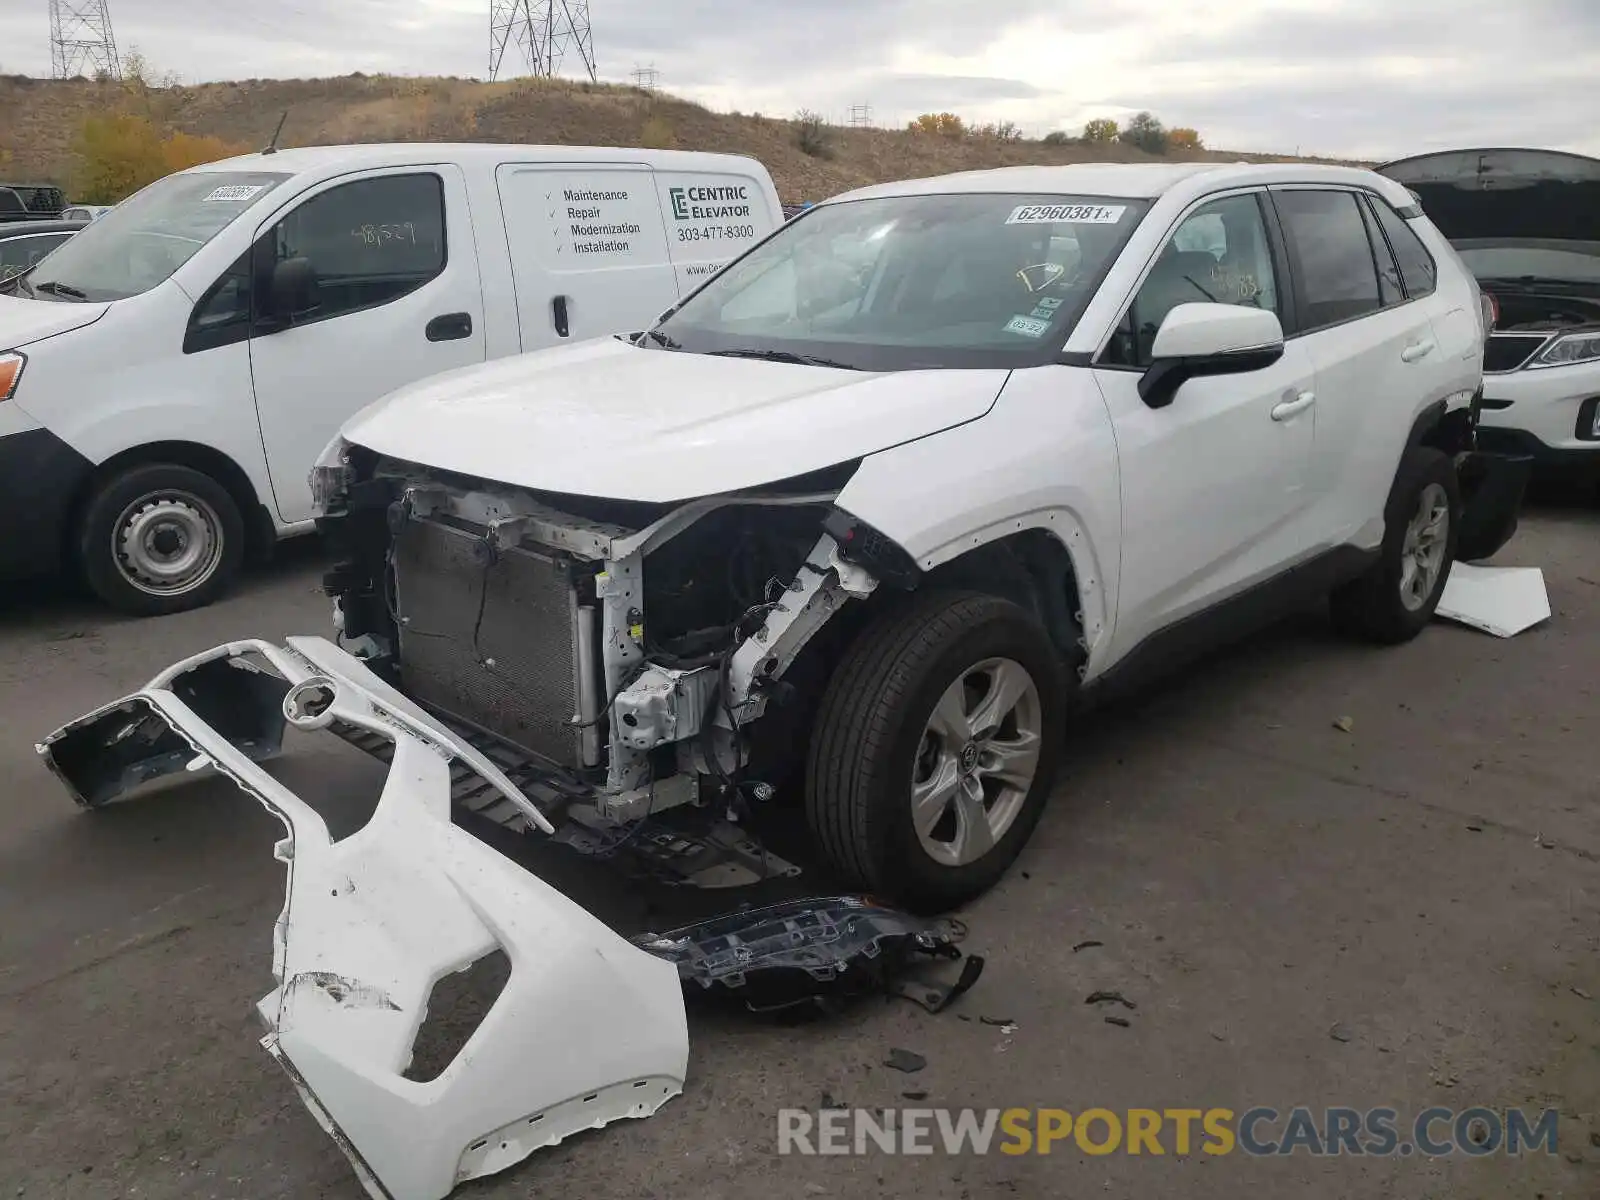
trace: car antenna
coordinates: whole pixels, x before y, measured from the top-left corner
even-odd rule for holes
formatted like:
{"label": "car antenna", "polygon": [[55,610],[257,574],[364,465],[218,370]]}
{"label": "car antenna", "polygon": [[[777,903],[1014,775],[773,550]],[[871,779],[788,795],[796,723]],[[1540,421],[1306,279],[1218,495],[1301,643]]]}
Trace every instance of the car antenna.
{"label": "car antenna", "polygon": [[264,155],[271,155],[278,152],[278,141],[289,114],[287,108],[280,120],[268,145],[260,152]]}

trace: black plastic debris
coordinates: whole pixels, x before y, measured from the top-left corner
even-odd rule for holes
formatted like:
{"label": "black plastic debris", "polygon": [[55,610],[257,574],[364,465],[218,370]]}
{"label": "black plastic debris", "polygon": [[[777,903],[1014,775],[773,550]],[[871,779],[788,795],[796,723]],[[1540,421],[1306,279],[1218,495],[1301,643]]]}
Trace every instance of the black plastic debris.
{"label": "black plastic debris", "polygon": [[795,900],[726,915],[664,933],[644,933],[631,940],[643,949],[675,964],[686,989],[736,994],[751,1011],[766,1012],[805,1006],[828,1007],[841,1000],[872,994],[909,996],[931,1011],[938,1012],[975,982],[984,960],[971,955],[955,984],[906,983],[906,975],[921,965],[940,960],[953,961],[964,957],[957,945],[966,932],[960,922],[945,918],[924,919],[853,896]]}
{"label": "black plastic debris", "polygon": [[1131,1022],[1126,1018],[1118,1016],[1106,1016],[1104,1019],[1105,1023],[1116,1026],[1126,1028],[1131,1027]]}
{"label": "black plastic debris", "polygon": [[899,1048],[892,1048],[885,1059],[883,1065],[904,1073],[915,1073],[924,1069],[927,1064],[927,1058],[917,1053]]}
{"label": "black plastic debris", "polygon": [[1086,940],[1076,944],[1072,947],[1072,951],[1076,953],[1086,949],[1101,947],[1105,944],[1097,940]]}
{"label": "black plastic debris", "polygon": [[1119,991],[1097,991],[1090,994],[1084,1002],[1088,1005],[1095,1005],[1109,1003],[1119,1004],[1131,1010],[1137,1008],[1137,1004],[1123,996]]}

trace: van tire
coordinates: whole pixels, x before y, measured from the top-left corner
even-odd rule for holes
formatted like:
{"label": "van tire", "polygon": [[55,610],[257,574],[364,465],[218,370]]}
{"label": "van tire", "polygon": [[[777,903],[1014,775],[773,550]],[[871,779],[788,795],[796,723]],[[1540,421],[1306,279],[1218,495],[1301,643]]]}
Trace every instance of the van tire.
{"label": "van tire", "polygon": [[[975,897],[999,882],[1029,839],[1047,800],[1060,751],[1066,699],[1065,671],[1047,634],[1030,614],[1011,601],[984,593],[940,590],[899,606],[865,627],[846,652],[826,688],[811,738],[806,785],[806,820],[829,869],[850,885],[919,911],[944,911]],[[998,666],[1014,681],[1023,676],[1030,687],[990,742],[983,735],[966,743],[982,751],[949,754],[932,721],[941,700]],[[1001,804],[1010,810],[1009,823],[985,835],[993,847],[968,861],[954,853],[941,862],[928,842],[959,844],[961,789],[974,780],[996,825],[1002,825]],[[941,823],[923,835],[912,822],[915,780],[937,774],[936,762],[960,773]],[[1018,745],[1026,727],[1037,737],[1035,765],[1026,788],[1007,788],[983,769],[991,745]],[[980,700],[965,709],[975,714],[983,708]]]}
{"label": "van tire", "polygon": [[[1380,645],[1397,645],[1415,638],[1432,619],[1455,559],[1462,504],[1457,474],[1451,458],[1438,449],[1421,445],[1407,451],[1398,468],[1385,509],[1385,533],[1378,558],[1363,575],[1331,592],[1330,609],[1335,628],[1344,635]],[[1424,519],[1423,506],[1442,514],[1443,535],[1435,534],[1431,553],[1441,556],[1425,591],[1406,597],[1408,580],[1416,576],[1407,572],[1408,560],[1414,558],[1413,542]]]}
{"label": "van tire", "polygon": [[245,529],[239,507],[227,489],[210,476],[184,465],[157,463],[131,466],[98,481],[83,508],[75,550],[80,568],[91,591],[112,609],[136,617],[166,615],[206,607],[224,594],[238,577],[245,555]]}

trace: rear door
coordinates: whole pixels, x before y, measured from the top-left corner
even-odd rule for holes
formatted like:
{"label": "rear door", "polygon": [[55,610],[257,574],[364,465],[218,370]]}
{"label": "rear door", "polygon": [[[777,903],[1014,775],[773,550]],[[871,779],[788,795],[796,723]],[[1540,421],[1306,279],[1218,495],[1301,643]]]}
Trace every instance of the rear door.
{"label": "rear door", "polygon": [[1425,297],[1408,298],[1402,278],[1362,192],[1348,189],[1294,185],[1271,190],[1295,280],[1298,321],[1289,336],[1307,352],[1316,370],[1315,450],[1306,482],[1315,522],[1309,532],[1321,547],[1365,539],[1382,509],[1413,421],[1425,406],[1452,393],[1459,375],[1459,362],[1442,351]]}
{"label": "rear door", "polygon": [[635,330],[675,303],[676,295],[661,207],[650,168],[644,164],[537,164],[502,164],[496,174],[510,252],[523,351]]}
{"label": "rear door", "polygon": [[321,184],[261,229],[255,244],[254,279],[262,288],[276,263],[300,256],[309,260],[318,277],[317,307],[283,329],[258,322],[251,339],[251,367],[262,438],[280,518],[290,524],[312,517],[309,473],[316,458],[348,418],[371,401],[416,380],[484,360],[482,293],[463,173],[454,165],[428,165],[359,173]]}
{"label": "rear door", "polygon": [[749,175],[733,171],[671,172],[657,170],[655,174],[662,209],[667,218],[667,240],[679,298],[688,295],[707,278],[783,222],[782,210],[773,206],[768,189]]}

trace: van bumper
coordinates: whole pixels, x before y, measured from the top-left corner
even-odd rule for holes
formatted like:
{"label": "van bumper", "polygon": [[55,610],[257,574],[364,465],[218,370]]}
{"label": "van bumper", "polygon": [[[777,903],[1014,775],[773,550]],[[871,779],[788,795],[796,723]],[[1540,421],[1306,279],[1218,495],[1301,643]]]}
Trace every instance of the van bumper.
{"label": "van bumper", "polygon": [[0,581],[55,574],[61,569],[72,503],[93,470],[93,463],[46,429],[37,428],[0,435]]}

